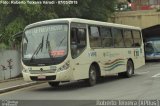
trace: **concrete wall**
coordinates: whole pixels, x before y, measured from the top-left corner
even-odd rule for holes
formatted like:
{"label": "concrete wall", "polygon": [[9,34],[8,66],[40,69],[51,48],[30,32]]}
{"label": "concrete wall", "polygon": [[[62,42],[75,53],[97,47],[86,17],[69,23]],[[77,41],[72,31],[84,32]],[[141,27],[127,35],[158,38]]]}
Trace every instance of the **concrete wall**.
{"label": "concrete wall", "polygon": [[18,51],[14,50],[0,50],[0,80],[2,80],[10,78],[15,77],[21,73],[21,68],[20,57],[20,53]]}
{"label": "concrete wall", "polygon": [[136,26],[143,28],[145,28],[159,24],[160,24],[160,12],[156,12],[156,10],[153,10],[149,11],[134,11],[122,12],[114,13],[116,14],[112,17],[111,18],[109,21],[112,22],[122,24]]}

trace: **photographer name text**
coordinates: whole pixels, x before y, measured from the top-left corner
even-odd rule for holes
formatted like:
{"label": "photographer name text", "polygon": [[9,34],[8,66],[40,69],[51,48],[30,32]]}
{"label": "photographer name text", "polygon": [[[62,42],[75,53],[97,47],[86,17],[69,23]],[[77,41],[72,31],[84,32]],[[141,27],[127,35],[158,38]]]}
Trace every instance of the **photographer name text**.
{"label": "photographer name text", "polygon": [[10,0],[12,1],[0,1],[0,4],[9,5],[10,4],[14,5],[25,4],[34,5],[38,4],[42,4],[49,5],[47,4],[56,5],[77,5],[78,3],[78,1],[76,0],[72,0],[66,1],[62,0],[56,1],[18,1],[14,0],[16,1]]}

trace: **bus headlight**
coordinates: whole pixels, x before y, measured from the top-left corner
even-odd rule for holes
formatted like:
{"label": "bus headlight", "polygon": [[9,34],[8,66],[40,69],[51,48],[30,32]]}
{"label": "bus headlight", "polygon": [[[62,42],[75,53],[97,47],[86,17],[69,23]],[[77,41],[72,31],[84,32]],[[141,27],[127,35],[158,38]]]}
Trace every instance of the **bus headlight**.
{"label": "bus headlight", "polygon": [[27,68],[24,68],[22,71],[26,73],[31,73],[29,71],[33,69],[30,67]]}
{"label": "bus headlight", "polygon": [[62,70],[67,70],[69,68],[70,64],[69,60],[68,62],[67,62],[58,69],[57,72],[64,71]]}
{"label": "bus headlight", "polygon": [[26,69],[21,70],[26,73],[29,73],[29,71],[30,70]]}

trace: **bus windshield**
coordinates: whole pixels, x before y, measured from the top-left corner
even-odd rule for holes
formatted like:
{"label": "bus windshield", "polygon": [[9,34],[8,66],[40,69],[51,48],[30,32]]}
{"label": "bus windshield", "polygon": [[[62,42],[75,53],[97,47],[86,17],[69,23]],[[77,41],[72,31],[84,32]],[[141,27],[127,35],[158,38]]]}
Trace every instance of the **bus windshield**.
{"label": "bus windshield", "polygon": [[153,41],[153,44],[156,52],[160,53],[160,40],[157,40]]}
{"label": "bus windshield", "polygon": [[153,40],[146,43],[146,52],[149,53],[154,53],[152,52],[160,53],[160,40]]}
{"label": "bus windshield", "polygon": [[66,24],[56,24],[54,25],[48,25],[36,27],[28,29],[24,32],[23,40],[22,45],[23,43],[23,56],[22,54],[23,59],[22,59],[25,65],[33,66],[38,65],[45,65],[43,66],[49,65],[53,65],[58,64],[63,61],[66,58],[67,54],[67,41],[68,29],[68,25]]}

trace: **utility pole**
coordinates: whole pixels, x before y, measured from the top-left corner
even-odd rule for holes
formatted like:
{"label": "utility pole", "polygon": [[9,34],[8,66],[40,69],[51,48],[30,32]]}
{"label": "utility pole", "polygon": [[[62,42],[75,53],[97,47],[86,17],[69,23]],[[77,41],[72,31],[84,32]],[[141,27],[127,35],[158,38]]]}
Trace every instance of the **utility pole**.
{"label": "utility pole", "polygon": [[6,62],[8,62],[8,66],[10,70],[10,79],[12,77],[11,74],[12,65],[10,64],[13,62],[12,59],[10,59]]}
{"label": "utility pole", "polygon": [[4,81],[6,79],[5,76],[5,70],[7,70],[7,68],[3,65],[1,65],[3,71],[4,77]]}

